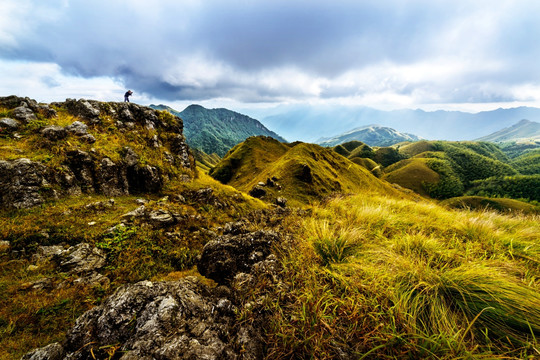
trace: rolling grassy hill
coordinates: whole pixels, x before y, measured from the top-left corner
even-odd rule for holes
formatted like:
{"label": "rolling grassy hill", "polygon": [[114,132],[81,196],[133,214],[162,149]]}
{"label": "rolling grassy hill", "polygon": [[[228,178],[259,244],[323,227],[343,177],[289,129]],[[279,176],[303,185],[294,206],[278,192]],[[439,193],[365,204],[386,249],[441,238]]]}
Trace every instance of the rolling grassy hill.
{"label": "rolling grassy hill", "polygon": [[398,191],[394,189],[387,183],[379,180],[363,167],[347,159],[333,151],[314,144],[302,143],[284,144],[267,137],[252,137],[233,148],[209,174],[218,180],[246,192],[250,191],[258,183],[269,183],[268,178],[278,183],[280,187],[266,186],[269,198],[283,196],[291,200],[306,204],[315,199],[321,199],[332,194],[364,192],[373,192],[396,195],[400,195]]}

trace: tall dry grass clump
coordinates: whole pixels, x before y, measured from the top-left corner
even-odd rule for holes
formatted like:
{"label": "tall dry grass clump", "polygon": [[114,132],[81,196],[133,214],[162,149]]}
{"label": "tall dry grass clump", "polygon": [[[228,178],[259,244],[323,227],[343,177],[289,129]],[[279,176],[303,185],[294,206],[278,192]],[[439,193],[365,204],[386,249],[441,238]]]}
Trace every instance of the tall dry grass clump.
{"label": "tall dry grass clump", "polygon": [[478,212],[449,210],[430,202],[417,202],[364,194],[356,196],[336,198],[326,203],[313,205],[311,216],[297,220],[293,227],[297,241],[284,255],[284,274],[288,286],[273,305],[274,315],[269,331],[270,347],[268,359],[306,358],[319,359],[344,357],[378,359],[411,358],[451,359],[458,358],[487,358],[498,359],[540,357],[540,348],[536,340],[540,334],[539,250],[540,246],[540,223],[535,215],[503,215],[488,211]]}

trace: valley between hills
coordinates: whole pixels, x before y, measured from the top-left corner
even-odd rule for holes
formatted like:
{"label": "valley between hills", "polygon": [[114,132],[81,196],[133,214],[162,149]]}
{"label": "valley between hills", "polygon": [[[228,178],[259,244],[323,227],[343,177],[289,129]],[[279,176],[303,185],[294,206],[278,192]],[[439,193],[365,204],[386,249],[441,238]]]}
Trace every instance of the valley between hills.
{"label": "valley between hills", "polygon": [[[196,140],[220,151],[205,151],[191,143],[183,116],[163,107],[146,107],[131,103],[109,103],[82,99],[41,105],[29,98],[0,96],[0,359],[526,359],[540,358],[540,192],[540,154],[534,143],[420,140],[378,146],[351,139],[324,147],[312,143],[288,142],[248,118],[220,111],[238,128],[236,118],[263,133],[245,133],[239,141],[218,136],[238,133],[230,128],[212,132],[205,122],[198,125],[209,134]],[[223,125],[215,113],[205,113],[212,127]]]}

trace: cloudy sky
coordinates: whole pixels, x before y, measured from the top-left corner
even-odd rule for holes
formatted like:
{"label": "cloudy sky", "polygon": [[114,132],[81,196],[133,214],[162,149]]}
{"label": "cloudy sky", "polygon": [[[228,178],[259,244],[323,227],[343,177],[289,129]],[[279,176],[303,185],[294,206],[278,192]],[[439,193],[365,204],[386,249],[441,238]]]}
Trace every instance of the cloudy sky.
{"label": "cloudy sky", "polygon": [[293,0],[90,0],[0,0],[0,97],[12,94],[31,97],[43,102],[60,101],[66,98],[90,98],[108,101],[121,101],[126,88],[135,91],[131,100],[143,104],[164,103],[180,110],[193,102],[209,107],[226,107],[234,109],[265,109],[284,104],[324,104],[363,105],[383,109],[405,108],[479,110],[523,105],[540,106],[540,1],[534,0],[440,0],[354,0],[349,1]]}

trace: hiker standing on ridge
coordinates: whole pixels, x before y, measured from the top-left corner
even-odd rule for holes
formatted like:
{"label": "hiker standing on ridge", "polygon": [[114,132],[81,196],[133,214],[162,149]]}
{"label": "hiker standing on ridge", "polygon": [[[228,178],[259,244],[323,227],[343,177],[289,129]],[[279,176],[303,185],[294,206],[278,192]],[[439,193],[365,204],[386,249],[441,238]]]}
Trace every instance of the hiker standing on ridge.
{"label": "hiker standing on ridge", "polygon": [[124,98],[124,102],[130,102],[129,100],[129,96],[130,96],[134,93],[130,90],[129,90],[125,93]]}

